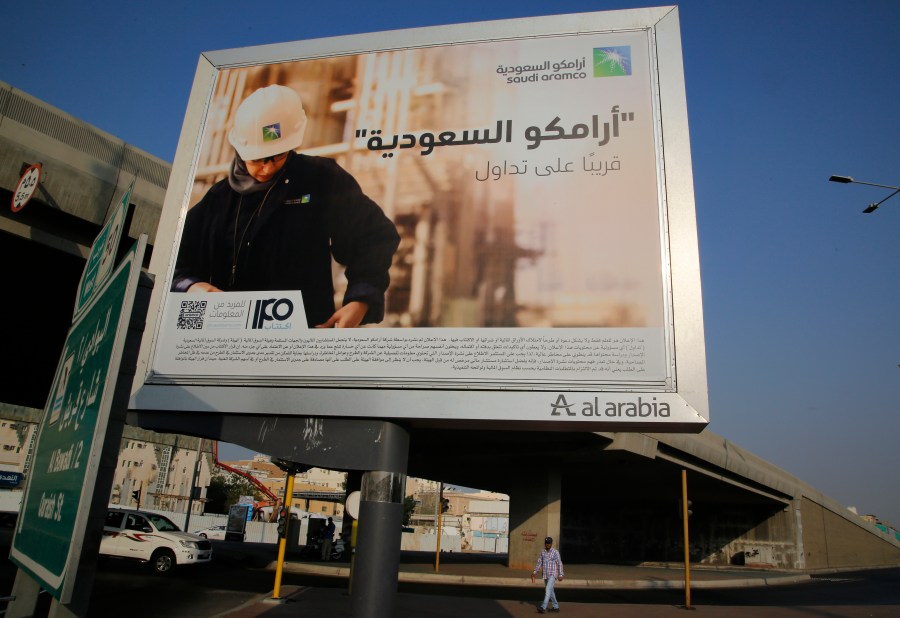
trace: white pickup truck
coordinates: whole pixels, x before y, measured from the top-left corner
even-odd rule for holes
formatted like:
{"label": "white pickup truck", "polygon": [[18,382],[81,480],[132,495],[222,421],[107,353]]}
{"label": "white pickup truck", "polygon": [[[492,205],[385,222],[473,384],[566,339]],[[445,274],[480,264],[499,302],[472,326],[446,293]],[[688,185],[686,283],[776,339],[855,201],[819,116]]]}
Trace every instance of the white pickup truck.
{"label": "white pickup truck", "polygon": [[210,541],[197,535],[183,532],[170,519],[155,513],[127,509],[109,508],[107,515],[99,552],[101,556],[133,559],[148,563],[153,571],[159,574],[167,574],[177,565],[207,563],[211,561],[212,553]]}

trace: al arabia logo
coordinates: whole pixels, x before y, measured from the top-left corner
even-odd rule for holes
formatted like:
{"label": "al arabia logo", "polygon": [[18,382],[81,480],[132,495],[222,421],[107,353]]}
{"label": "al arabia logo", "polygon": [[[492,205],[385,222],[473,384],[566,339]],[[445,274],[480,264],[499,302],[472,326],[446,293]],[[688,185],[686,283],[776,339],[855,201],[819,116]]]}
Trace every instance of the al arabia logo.
{"label": "al arabia logo", "polygon": [[262,127],[263,139],[264,142],[268,142],[276,140],[281,137],[281,132],[280,123],[274,123],[274,124]]}
{"label": "al arabia logo", "polygon": [[594,48],[593,57],[594,77],[602,77],[625,76],[632,74],[632,67],[630,46],[618,46],[610,47]]}
{"label": "al arabia logo", "polygon": [[551,416],[560,416],[563,409],[569,416],[576,415],[571,409],[573,404],[568,403],[564,395],[560,394],[557,398],[556,402],[551,404]]}

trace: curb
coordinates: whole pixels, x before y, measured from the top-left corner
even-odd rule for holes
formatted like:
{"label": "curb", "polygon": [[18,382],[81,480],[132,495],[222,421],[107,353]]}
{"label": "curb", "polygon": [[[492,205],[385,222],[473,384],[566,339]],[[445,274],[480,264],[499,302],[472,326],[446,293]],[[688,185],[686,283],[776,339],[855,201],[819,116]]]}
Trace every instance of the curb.
{"label": "curb", "polygon": [[[526,577],[518,578],[508,577],[406,572],[401,570],[398,575],[398,582],[469,586],[528,588],[536,586]],[[658,580],[566,579],[557,585],[561,588],[619,589],[624,590],[649,589],[684,589],[684,579]],[[691,582],[691,589],[710,589],[758,587],[786,585],[808,582],[812,577],[808,574],[771,577],[744,578],[723,580],[700,580]],[[336,567],[325,565],[284,562],[283,570],[290,573],[342,578],[349,578],[350,572],[349,567]],[[266,567],[270,570],[275,570],[277,562],[272,562]]]}
{"label": "curb", "polygon": [[210,618],[224,618],[244,616],[259,616],[267,610],[261,608],[280,606],[292,600],[305,592],[306,588],[295,586],[282,586],[282,595],[278,600],[272,597],[273,591],[259,595],[237,606],[214,615]]}

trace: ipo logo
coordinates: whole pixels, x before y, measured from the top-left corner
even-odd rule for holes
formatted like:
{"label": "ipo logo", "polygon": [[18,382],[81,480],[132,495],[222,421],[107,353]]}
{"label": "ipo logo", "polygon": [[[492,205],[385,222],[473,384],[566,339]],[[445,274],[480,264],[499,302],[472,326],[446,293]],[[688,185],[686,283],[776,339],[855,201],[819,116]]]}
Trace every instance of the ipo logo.
{"label": "ipo logo", "polygon": [[274,123],[274,124],[262,127],[262,131],[263,141],[266,142],[274,141],[282,137],[280,123]]}
{"label": "ipo logo", "polygon": [[[252,329],[258,329],[277,328],[282,325],[275,324],[275,322],[284,322],[292,315],[294,308],[293,304],[289,299],[283,298],[281,299],[266,299],[256,300],[254,310],[251,326]],[[273,322],[273,324],[266,324],[269,322]],[[282,327],[289,327],[289,325],[285,325]]]}
{"label": "ipo logo", "polygon": [[594,77],[602,77],[625,76],[632,74],[632,67],[630,46],[618,46],[612,47],[595,48],[593,51],[593,57]]}

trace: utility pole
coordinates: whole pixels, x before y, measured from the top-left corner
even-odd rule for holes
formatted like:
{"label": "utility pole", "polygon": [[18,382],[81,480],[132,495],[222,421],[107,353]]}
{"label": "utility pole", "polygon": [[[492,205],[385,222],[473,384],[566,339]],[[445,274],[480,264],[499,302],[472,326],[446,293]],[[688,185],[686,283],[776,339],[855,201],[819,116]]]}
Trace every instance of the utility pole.
{"label": "utility pole", "polygon": [[439,572],[442,528],[443,482],[440,482],[436,498],[436,536],[437,534],[436,545],[435,572]]}
{"label": "utility pole", "polygon": [[683,531],[684,553],[685,577],[685,609],[692,610],[690,599],[690,562],[689,541],[688,520],[691,513],[689,509],[690,503],[688,499],[687,484],[687,474],[686,469],[682,469],[682,509]]}
{"label": "utility pole", "polygon": [[[289,527],[289,523],[291,518],[291,508],[295,475],[296,471],[296,467],[283,467],[287,473],[287,480],[285,490],[285,495],[278,521],[278,525],[279,543],[274,586],[272,600],[283,604],[284,600],[280,595],[281,584],[286,550],[286,546]],[[282,462],[283,465],[288,462]]]}

